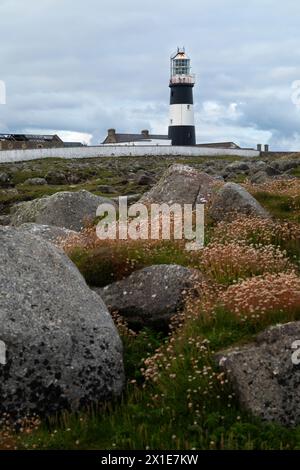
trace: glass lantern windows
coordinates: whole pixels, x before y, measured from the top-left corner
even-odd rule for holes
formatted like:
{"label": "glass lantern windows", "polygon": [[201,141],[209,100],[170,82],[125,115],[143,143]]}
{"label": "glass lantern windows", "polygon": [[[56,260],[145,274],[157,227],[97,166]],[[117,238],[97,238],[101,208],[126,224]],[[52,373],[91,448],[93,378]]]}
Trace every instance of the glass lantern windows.
{"label": "glass lantern windows", "polygon": [[173,75],[189,75],[190,73],[190,60],[188,59],[174,59],[173,62]]}

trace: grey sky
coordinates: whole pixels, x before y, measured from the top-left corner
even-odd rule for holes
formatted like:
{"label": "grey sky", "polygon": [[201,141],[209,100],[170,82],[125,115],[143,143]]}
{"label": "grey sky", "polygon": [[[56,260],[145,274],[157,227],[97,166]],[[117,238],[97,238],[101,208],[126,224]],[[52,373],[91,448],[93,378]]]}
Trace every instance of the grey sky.
{"label": "grey sky", "polygon": [[169,93],[169,57],[178,45],[184,45],[192,60],[193,71],[196,75],[195,100],[197,135],[198,142],[232,140],[247,146],[252,146],[259,142],[266,143],[277,149],[300,149],[300,108],[291,101],[292,83],[300,78],[300,4],[295,0],[276,1],[266,0],[252,0],[246,4],[240,0],[191,0],[187,2],[177,2],[169,0],[146,2],[135,0],[0,0],[0,79],[7,83],[7,105],[0,105],[0,132],[60,132],[62,136],[77,140],[91,136],[91,143],[100,143],[110,126],[124,132],[139,131],[145,127],[160,133],[167,133]]}

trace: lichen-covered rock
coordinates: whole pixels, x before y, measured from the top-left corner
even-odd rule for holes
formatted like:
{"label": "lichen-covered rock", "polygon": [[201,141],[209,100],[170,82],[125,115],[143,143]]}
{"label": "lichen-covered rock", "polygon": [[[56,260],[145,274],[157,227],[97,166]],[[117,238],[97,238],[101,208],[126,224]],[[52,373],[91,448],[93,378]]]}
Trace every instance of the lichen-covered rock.
{"label": "lichen-covered rock", "polygon": [[246,162],[242,161],[237,161],[229,164],[225,167],[225,171],[226,171],[229,173],[239,173],[243,172],[244,173],[248,173],[250,169],[250,165]]}
{"label": "lichen-covered rock", "polygon": [[[294,342],[300,340],[300,322],[292,322],[287,324],[269,328],[258,336],[255,343],[218,353],[216,358],[221,368],[225,371],[233,386],[242,406],[255,415],[265,420],[279,423],[288,426],[300,425],[300,366],[293,362],[292,357],[293,353],[298,361],[300,354],[293,347]],[[300,348],[298,343],[298,351]]]}
{"label": "lichen-covered rock", "polygon": [[250,193],[241,186],[235,183],[226,183],[218,192],[213,199],[209,212],[211,218],[216,221],[230,219],[240,214],[250,215],[265,218],[271,217],[268,213]]}
{"label": "lichen-covered rock", "polygon": [[81,190],[76,192],[59,192],[54,195],[18,204],[13,209],[11,220],[12,225],[17,226],[29,222],[46,225],[52,225],[65,228],[72,230],[79,231],[83,228],[86,222],[90,222],[95,219],[98,206],[103,203],[109,203],[114,204],[114,202],[107,198],[97,196],[85,190]]}
{"label": "lichen-covered rock", "polygon": [[55,170],[49,170],[45,176],[45,180],[46,180],[48,184],[53,185],[61,185],[67,184],[67,178],[65,174],[63,172]]}
{"label": "lichen-covered rock", "polygon": [[58,243],[63,240],[71,236],[73,237],[80,236],[78,232],[60,227],[55,226],[51,225],[44,225],[32,223],[24,223],[19,228],[20,231],[33,235],[38,236],[52,243]]}
{"label": "lichen-covered rock", "polygon": [[187,295],[192,295],[195,288],[203,281],[203,277],[199,271],[176,265],[154,265],[137,271],[133,273],[125,279],[114,283],[102,288],[93,288],[101,297],[111,312],[116,312],[125,317],[129,325],[134,327],[151,326],[157,328],[164,328],[169,322],[172,316],[183,307]]}
{"label": "lichen-covered rock", "polygon": [[264,183],[268,180],[268,176],[266,172],[262,170],[257,172],[250,177],[250,182],[253,184],[259,184]]}
{"label": "lichen-covered rock", "polygon": [[27,179],[24,183],[24,185],[34,185],[38,186],[47,185],[47,182],[45,178],[40,178],[36,177],[38,178],[31,178]]}
{"label": "lichen-covered rock", "polygon": [[70,260],[52,244],[12,227],[0,228],[0,339],[5,345],[6,353],[5,364],[0,363],[0,412],[7,412],[14,418],[29,413],[47,415],[63,409],[76,410],[83,406],[109,399],[120,394],[124,383],[124,376],[122,356],[122,344],[111,317],[100,297],[89,289],[80,273]]}
{"label": "lichen-covered rock", "polygon": [[198,170],[182,164],[174,164],[165,172],[157,184],[153,186],[151,190],[143,195],[140,202],[148,204],[155,203],[159,204],[164,203],[171,204],[175,203],[182,204],[191,204],[194,206],[197,202],[201,202],[202,199],[209,199],[216,181],[212,176]]}

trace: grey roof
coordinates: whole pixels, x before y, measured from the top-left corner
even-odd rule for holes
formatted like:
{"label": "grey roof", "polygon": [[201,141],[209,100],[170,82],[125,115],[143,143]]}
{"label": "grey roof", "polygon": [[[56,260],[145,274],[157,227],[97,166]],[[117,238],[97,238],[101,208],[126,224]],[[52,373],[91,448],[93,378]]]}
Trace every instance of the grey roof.
{"label": "grey roof", "polygon": [[64,142],[64,146],[67,147],[80,147],[84,146],[83,143],[79,142]]}
{"label": "grey roof", "polygon": [[214,143],[205,143],[197,144],[198,147],[204,147],[221,148],[225,148],[229,149],[231,148],[236,149],[240,149],[240,147],[236,144],[233,142],[218,142]]}
{"label": "grey roof", "polygon": [[[147,135],[139,134],[129,134],[117,133],[113,135],[117,143],[135,142],[139,141],[158,140],[169,140],[169,139],[168,135],[150,134],[146,136]],[[108,137],[107,136],[103,142],[103,144],[107,143],[108,139]]]}
{"label": "grey roof", "polygon": [[44,141],[51,141],[55,138],[61,140],[57,135],[41,135],[21,134],[0,134],[0,140],[15,141]]}

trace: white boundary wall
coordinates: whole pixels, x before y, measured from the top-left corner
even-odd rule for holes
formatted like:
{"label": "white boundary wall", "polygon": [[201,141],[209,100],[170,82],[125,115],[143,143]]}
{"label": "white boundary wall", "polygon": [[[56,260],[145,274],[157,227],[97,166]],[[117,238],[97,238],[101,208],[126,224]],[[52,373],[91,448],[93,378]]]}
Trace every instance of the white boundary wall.
{"label": "white boundary wall", "polygon": [[104,145],[100,146],[83,147],[65,148],[37,149],[29,150],[16,150],[0,151],[0,163],[18,162],[48,158],[62,158],[66,159],[81,158],[136,156],[191,156],[219,156],[223,155],[230,156],[253,157],[259,156],[261,152],[254,150],[230,149],[208,148],[209,147],[166,146],[123,146]]}

